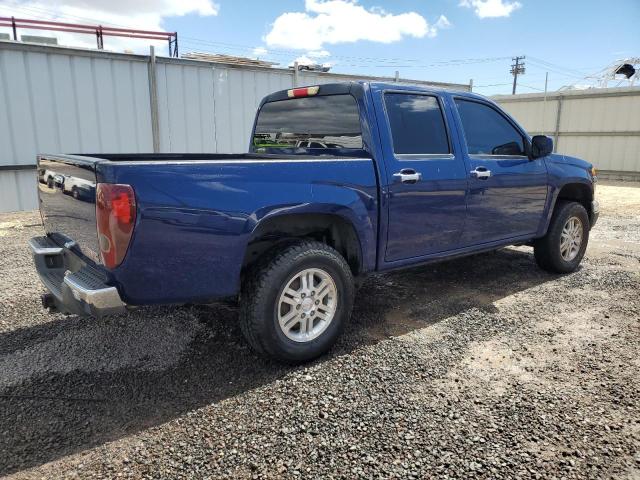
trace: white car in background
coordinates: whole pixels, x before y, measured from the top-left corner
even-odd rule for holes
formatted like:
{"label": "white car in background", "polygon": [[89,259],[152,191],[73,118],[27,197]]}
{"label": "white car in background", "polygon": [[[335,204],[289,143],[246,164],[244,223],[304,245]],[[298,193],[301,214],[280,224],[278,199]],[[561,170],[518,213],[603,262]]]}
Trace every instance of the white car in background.
{"label": "white car in background", "polygon": [[63,193],[71,195],[76,199],[82,199],[85,197],[92,197],[95,193],[95,182],[73,176],[66,175],[62,186]]}

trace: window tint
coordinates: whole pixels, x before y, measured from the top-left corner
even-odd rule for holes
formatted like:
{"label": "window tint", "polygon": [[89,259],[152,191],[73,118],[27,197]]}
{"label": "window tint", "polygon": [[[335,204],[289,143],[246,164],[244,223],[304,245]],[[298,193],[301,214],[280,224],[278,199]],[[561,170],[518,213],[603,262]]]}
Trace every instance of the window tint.
{"label": "window tint", "polygon": [[435,97],[423,95],[388,93],[384,97],[388,117],[392,133],[394,152],[398,154],[446,154],[450,152],[445,124],[439,103]]}
{"label": "window tint", "polygon": [[455,101],[462,123],[467,144],[469,154],[508,155],[524,155],[523,137],[505,117],[489,106],[476,102],[457,99]]}
{"label": "window tint", "polygon": [[253,149],[304,148],[362,148],[362,137],[358,107],[355,98],[350,95],[331,95],[300,98],[266,103],[261,109],[258,116],[253,142]]}

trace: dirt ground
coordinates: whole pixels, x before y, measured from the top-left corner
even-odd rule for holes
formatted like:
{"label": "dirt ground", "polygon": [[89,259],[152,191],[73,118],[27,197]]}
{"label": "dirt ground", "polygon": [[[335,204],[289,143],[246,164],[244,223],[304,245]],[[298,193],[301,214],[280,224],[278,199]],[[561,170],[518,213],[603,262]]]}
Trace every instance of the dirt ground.
{"label": "dirt ground", "polygon": [[640,478],[640,183],[599,184],[597,190],[602,210],[580,270],[561,277],[537,269],[531,248],[521,247],[369,278],[359,291],[352,323],[332,353],[302,368],[283,367],[254,356],[240,335],[234,305],[147,308],[114,318],[96,320],[45,313],[38,298],[43,289],[34,271],[26,240],[42,232],[38,212],[0,215],[0,475],[18,478],[458,478]]}

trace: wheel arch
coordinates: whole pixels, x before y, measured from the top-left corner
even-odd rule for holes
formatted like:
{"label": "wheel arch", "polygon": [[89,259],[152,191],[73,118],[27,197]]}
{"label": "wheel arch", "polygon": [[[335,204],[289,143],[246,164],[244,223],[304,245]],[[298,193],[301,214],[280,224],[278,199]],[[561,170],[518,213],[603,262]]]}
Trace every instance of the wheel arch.
{"label": "wheel arch", "polygon": [[576,201],[581,204],[582,204],[590,215],[591,203],[593,199],[593,194],[592,187],[586,183],[582,182],[572,182],[564,185],[559,189],[554,206],[554,210],[559,200]]}
{"label": "wheel arch", "polygon": [[579,203],[584,207],[591,222],[593,211],[592,201],[594,197],[593,185],[584,179],[579,178],[573,179],[563,184],[556,187],[544,223],[544,228],[540,230],[538,237],[545,235],[549,227],[550,221],[559,201],[574,201]]}
{"label": "wheel arch", "polygon": [[362,246],[355,226],[351,220],[335,213],[290,213],[265,218],[257,224],[249,236],[242,264],[242,273],[253,265],[265,254],[274,249],[300,240],[311,239],[327,244],[340,253],[346,261],[355,277],[364,271]]}

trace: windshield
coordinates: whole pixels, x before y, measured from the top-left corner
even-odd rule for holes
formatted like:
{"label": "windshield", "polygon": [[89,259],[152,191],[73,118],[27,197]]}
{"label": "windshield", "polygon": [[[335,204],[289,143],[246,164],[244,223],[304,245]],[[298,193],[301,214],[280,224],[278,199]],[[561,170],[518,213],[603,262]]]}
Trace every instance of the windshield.
{"label": "windshield", "polygon": [[259,113],[252,143],[253,151],[264,152],[273,150],[322,149],[362,149],[362,136],[358,108],[355,98],[349,94],[308,97],[265,103]]}

